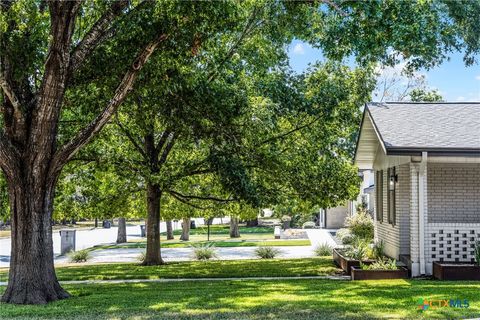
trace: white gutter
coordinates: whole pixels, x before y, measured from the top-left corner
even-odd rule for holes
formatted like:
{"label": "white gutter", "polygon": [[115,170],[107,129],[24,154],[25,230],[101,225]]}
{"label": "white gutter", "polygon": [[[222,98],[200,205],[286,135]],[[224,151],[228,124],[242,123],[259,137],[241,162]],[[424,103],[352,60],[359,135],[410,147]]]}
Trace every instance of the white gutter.
{"label": "white gutter", "polygon": [[422,159],[420,163],[419,173],[418,190],[418,197],[419,219],[418,223],[419,231],[419,242],[420,274],[426,274],[425,251],[425,196],[426,176],[427,152],[422,152]]}

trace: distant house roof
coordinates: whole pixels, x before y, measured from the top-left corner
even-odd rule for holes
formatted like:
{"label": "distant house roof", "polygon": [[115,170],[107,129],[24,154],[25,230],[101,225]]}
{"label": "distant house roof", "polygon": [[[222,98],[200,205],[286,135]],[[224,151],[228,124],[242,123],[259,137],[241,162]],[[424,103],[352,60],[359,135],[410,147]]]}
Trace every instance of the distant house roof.
{"label": "distant house roof", "polygon": [[427,151],[434,155],[467,154],[480,155],[480,103],[439,103],[388,102],[384,103],[370,103],[365,108],[355,158],[355,162],[372,161],[379,144],[387,155],[418,155],[423,151]]}

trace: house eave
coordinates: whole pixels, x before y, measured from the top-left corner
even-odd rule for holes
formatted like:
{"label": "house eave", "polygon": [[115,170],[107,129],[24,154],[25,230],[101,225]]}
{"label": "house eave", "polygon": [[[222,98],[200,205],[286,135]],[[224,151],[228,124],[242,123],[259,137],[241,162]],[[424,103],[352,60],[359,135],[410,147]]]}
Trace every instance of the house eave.
{"label": "house eave", "polygon": [[480,148],[449,148],[427,147],[398,147],[390,146],[386,148],[386,156],[421,156],[423,152],[427,152],[430,157],[452,156],[453,157],[480,157]]}

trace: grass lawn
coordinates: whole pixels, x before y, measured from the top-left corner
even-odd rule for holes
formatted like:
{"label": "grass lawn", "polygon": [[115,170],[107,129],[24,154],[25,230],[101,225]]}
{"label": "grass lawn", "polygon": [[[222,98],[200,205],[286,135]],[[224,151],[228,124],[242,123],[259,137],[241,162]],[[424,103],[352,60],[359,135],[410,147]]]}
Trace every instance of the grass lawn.
{"label": "grass lawn", "polygon": [[[264,246],[310,246],[311,244],[310,240],[242,240],[231,239],[207,241],[203,240],[193,240],[187,241],[181,241],[169,240],[171,241],[162,240],[161,244],[162,248],[188,248],[193,244],[197,245],[202,244],[210,244],[216,247],[241,247]],[[112,245],[101,245],[90,248],[89,250],[120,249],[118,248],[146,248],[146,241],[136,241],[124,244]]]}
{"label": "grass lawn", "polygon": [[[103,264],[60,267],[56,268],[57,276],[60,281],[73,280],[95,280],[140,279],[179,278],[195,278],[210,277],[214,278],[233,277],[289,276],[305,276],[328,275],[340,273],[342,271],[334,266],[331,257],[323,257],[319,258],[291,259],[237,260],[224,261],[216,260],[205,262],[191,261],[193,262],[172,262],[162,266],[140,266],[136,264],[129,263],[121,264]],[[7,281],[7,269],[0,270],[0,281]]]}
{"label": "grass lawn", "polygon": [[[12,319],[161,319],[169,318],[182,319],[201,318],[208,319],[361,319],[382,318],[395,319],[430,318],[467,318],[478,317],[480,313],[480,282],[450,282],[411,280],[360,281],[310,280],[293,280],[271,281],[249,280],[242,281],[116,284],[67,285],[63,286],[73,295],[69,299],[52,303],[46,306],[20,306],[0,304],[0,319]],[[465,309],[446,307],[422,311],[417,308],[417,301],[422,298],[433,299],[469,299],[470,307]]]}

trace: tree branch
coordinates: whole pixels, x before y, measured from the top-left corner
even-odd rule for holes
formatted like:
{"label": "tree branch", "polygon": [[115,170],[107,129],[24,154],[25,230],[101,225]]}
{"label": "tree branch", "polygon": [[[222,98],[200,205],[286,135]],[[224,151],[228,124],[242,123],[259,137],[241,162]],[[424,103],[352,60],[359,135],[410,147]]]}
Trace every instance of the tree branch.
{"label": "tree branch", "polygon": [[349,15],[344,11],[342,10],[338,4],[331,0],[321,0],[321,2],[326,4],[333,9],[342,16],[345,17]]}
{"label": "tree branch", "polygon": [[74,49],[72,53],[71,64],[71,73],[79,69],[79,68],[88,56],[98,45],[112,34],[111,29],[108,28],[114,20],[121,14],[124,8],[126,8],[129,2],[128,0],[123,0],[119,1],[114,1],[104,14],[96,21],[78,45]]}
{"label": "tree branch", "polygon": [[6,136],[2,132],[0,135],[0,168],[4,171],[8,178],[12,178],[15,174],[19,172],[18,166],[20,155],[16,148],[12,145]]}
{"label": "tree branch", "polygon": [[128,129],[123,126],[120,121],[117,113],[116,119],[116,123],[121,130],[132,144],[136,150],[140,153],[145,160],[149,159],[144,149],[138,144],[136,140]]}
{"label": "tree branch", "polygon": [[225,203],[226,202],[231,202],[236,201],[236,199],[230,198],[225,199],[212,196],[203,196],[189,195],[185,195],[175,191],[171,190],[167,191],[170,193],[186,200],[190,199],[203,200],[207,200],[212,201]]}
{"label": "tree branch", "polygon": [[160,166],[166,162],[168,155],[173,147],[178,136],[171,134],[171,137],[164,150],[159,160],[159,166]]}
{"label": "tree branch", "polygon": [[77,134],[74,138],[64,145],[55,153],[54,160],[55,167],[52,169],[58,170],[81,148],[93,139],[93,138],[103,127],[117,110],[126,97],[128,93],[132,88],[135,80],[139,72],[157,47],[157,46],[168,38],[167,34],[162,34],[154,40],[147,44],[137,57],[130,68],[125,74],[122,80],[118,86],[112,98],[102,113],[97,116],[89,125],[79,132]]}
{"label": "tree branch", "polygon": [[158,142],[155,148],[155,157],[156,159],[158,155],[162,149],[166,141],[170,134],[170,132],[168,129],[163,132],[162,133]]}
{"label": "tree branch", "polygon": [[316,118],[309,122],[301,126],[296,127],[282,134],[268,138],[269,139],[264,140],[254,146],[258,147],[259,146],[278,139],[281,139],[293,133],[304,129],[308,127],[316,122],[320,119],[320,117],[316,117]]}
{"label": "tree branch", "polygon": [[0,86],[13,107],[14,109],[14,114],[16,118],[18,118],[22,117],[21,106],[20,102],[11,86],[8,82],[2,69],[2,67],[0,64]]}

